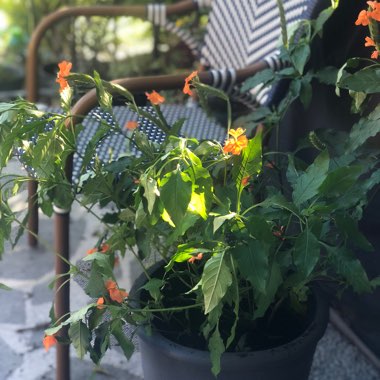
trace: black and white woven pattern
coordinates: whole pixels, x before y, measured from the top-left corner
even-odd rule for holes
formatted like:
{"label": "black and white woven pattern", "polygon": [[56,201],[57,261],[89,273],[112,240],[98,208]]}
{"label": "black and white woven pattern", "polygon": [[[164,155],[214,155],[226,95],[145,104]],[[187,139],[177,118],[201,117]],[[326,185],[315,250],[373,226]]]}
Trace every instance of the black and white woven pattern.
{"label": "black and white woven pattern", "polygon": [[[166,5],[162,4],[149,4],[146,6],[147,14],[147,19],[155,25],[163,28],[169,32],[175,35],[182,41],[186,44],[191,51],[194,57],[199,58],[200,56],[200,42],[187,30],[177,26],[174,22],[167,20],[167,14]],[[197,3],[198,9],[207,9],[211,7],[212,0],[193,0]]]}
{"label": "black and white woven pattern", "polygon": [[[240,69],[257,62],[265,60],[269,66],[275,69],[282,67],[282,62],[277,58],[281,34],[279,11],[276,0],[213,0],[203,48],[201,52],[202,57],[201,62],[206,66],[216,69],[224,69],[229,68]],[[312,11],[318,0],[283,0],[286,20],[289,26],[304,18],[309,18]],[[261,105],[268,100],[268,90],[263,91],[257,87],[252,94]]]}
{"label": "black and white woven pattern", "polygon": [[[74,155],[73,179],[76,183],[80,174],[80,169],[82,165],[82,157],[84,154],[88,143],[95,134],[99,127],[102,120],[115,127],[115,132],[110,134],[102,141],[96,151],[97,157],[103,162],[108,162],[116,159],[127,150],[134,155],[140,155],[133,143],[129,144],[125,136],[129,137],[133,134],[122,127],[129,121],[138,121],[138,127],[140,131],[145,133],[151,141],[160,142],[164,141],[165,135],[160,129],[147,119],[140,117],[134,112],[123,106],[117,106],[113,108],[114,117],[108,113],[99,108],[93,109],[82,123],[84,128],[78,136],[77,147],[78,154]],[[178,119],[182,118],[186,119],[180,131],[180,135],[186,137],[193,137],[199,140],[206,139],[211,139],[223,143],[226,137],[226,130],[219,125],[218,123],[207,117],[202,109],[194,105],[190,107],[175,105],[162,105],[161,110],[169,125],[173,125]],[[143,107],[144,110],[154,114],[154,110],[152,106]]]}

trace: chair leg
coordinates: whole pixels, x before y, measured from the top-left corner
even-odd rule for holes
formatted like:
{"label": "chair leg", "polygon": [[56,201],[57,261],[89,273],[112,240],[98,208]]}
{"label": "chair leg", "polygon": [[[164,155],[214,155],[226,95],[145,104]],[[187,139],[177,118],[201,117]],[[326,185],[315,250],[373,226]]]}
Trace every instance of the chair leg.
{"label": "chair leg", "polygon": [[[71,267],[62,259],[69,260],[69,222],[70,216],[69,211],[56,208],[54,208],[55,216],[55,250],[62,258],[56,255],[55,262],[55,269],[56,275],[67,273]],[[55,289],[55,315],[57,319],[70,312],[70,290],[69,275],[57,278]],[[66,344],[58,344],[56,354],[56,380],[70,380],[70,355],[69,357],[70,346]],[[68,334],[68,328],[66,327],[60,331],[60,336],[66,338]]]}
{"label": "chair leg", "polygon": [[38,242],[37,238],[38,232],[38,206],[37,191],[38,183],[34,180],[30,180],[28,183],[28,209],[29,213],[28,226],[29,233],[28,234],[28,244],[32,247],[36,247]]}

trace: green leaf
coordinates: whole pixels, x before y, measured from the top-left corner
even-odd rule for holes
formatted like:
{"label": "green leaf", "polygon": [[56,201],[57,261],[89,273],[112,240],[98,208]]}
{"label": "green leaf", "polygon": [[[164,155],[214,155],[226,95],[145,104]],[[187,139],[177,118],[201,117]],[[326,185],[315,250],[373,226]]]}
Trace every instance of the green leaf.
{"label": "green leaf", "polygon": [[235,211],[234,213],[233,211],[232,213],[225,215],[218,216],[214,218],[213,227],[213,232],[215,233],[223,224],[226,220],[228,220],[233,219],[236,215]]}
{"label": "green leaf", "polygon": [[6,285],[2,283],[0,283],[0,289],[3,290],[9,291],[13,289],[11,288]]}
{"label": "green leaf", "polygon": [[206,314],[210,313],[219,303],[226,293],[232,282],[232,276],[229,268],[224,259],[225,252],[223,251],[213,255],[206,263],[203,272],[201,282],[202,280],[202,289],[204,297],[205,313]]}
{"label": "green leaf", "polygon": [[274,240],[274,236],[273,235],[270,227],[265,218],[261,216],[257,215],[252,215],[254,216],[250,216],[245,224],[248,231],[254,238],[260,241],[264,244],[271,245]]}
{"label": "green leaf", "polygon": [[158,191],[157,188],[157,183],[153,178],[149,177],[149,179],[145,174],[140,177],[140,180],[141,184],[144,188],[144,197],[146,198],[148,205],[148,210],[149,214],[152,214]]}
{"label": "green leaf", "polygon": [[258,72],[250,78],[245,81],[242,86],[241,91],[243,93],[245,93],[253,88],[254,88],[259,85],[264,85],[268,83],[274,79],[275,77],[275,73],[272,68],[268,68]]}
{"label": "green leaf", "polygon": [[337,67],[327,66],[318,71],[314,74],[314,77],[320,82],[324,84],[331,85],[335,85],[335,84],[337,80],[338,71]]}
{"label": "green leaf", "polygon": [[260,293],[256,302],[257,304],[256,309],[254,312],[253,320],[254,319],[260,318],[264,316],[268,308],[273,302],[275,298],[278,289],[283,282],[281,271],[279,264],[275,260],[272,264],[265,291],[262,293]]}
{"label": "green leaf", "polygon": [[209,347],[212,367],[211,370],[214,376],[218,375],[221,369],[221,365],[220,363],[221,359],[221,355],[224,353],[225,349],[224,342],[223,344],[223,339],[221,338],[218,326],[217,326],[214,331],[209,340],[208,349]]}
{"label": "green leaf", "polygon": [[310,47],[308,43],[299,43],[291,50],[290,54],[290,58],[295,68],[298,72],[300,74],[302,74],[304,70],[305,65],[308,60],[310,56]]}
{"label": "green leaf", "polygon": [[98,267],[102,268],[102,272],[104,276],[108,277],[113,278],[113,267],[111,264],[111,257],[102,253],[98,252],[96,252],[83,258],[83,261],[95,261]]}
{"label": "green leaf", "polygon": [[330,257],[331,263],[335,268],[336,272],[342,276],[353,288],[355,292],[362,293],[369,292],[372,287],[367,275],[362,265],[358,259],[356,259],[354,254],[350,251],[345,248],[331,247],[326,247]]}
{"label": "green leaf", "polygon": [[90,345],[91,334],[86,324],[81,321],[77,321],[79,322],[72,323],[68,331],[70,338],[79,358],[82,359],[88,350]]}
{"label": "green leaf", "polygon": [[99,364],[99,363],[104,355],[109,346],[110,335],[109,328],[109,323],[102,323],[98,328],[94,330],[95,336],[93,347],[90,346],[89,350],[90,352],[90,356],[94,363]]}
{"label": "green leaf", "polygon": [[238,264],[238,268],[242,276],[248,280],[252,285],[254,289],[260,292],[264,292],[269,273],[268,258],[268,251],[261,241],[253,240],[247,245],[241,245],[235,248],[232,252],[233,257],[235,258]]}
{"label": "green leaf", "polygon": [[152,278],[147,281],[147,283],[141,288],[147,290],[152,298],[157,302],[160,299],[161,295],[161,288],[164,284],[164,281],[160,279],[156,278]]}
{"label": "green leaf", "polygon": [[303,273],[306,277],[310,275],[318,262],[320,257],[320,250],[319,241],[311,231],[306,228],[297,238],[295,243],[293,256],[295,265],[296,265],[299,271]]}
{"label": "green leaf", "polygon": [[296,206],[300,207],[299,206],[316,195],[320,186],[324,181],[327,175],[329,167],[329,155],[327,149],[319,154],[313,163],[306,170],[303,174],[298,177],[296,182],[294,186],[293,196],[293,200]]}
{"label": "green leaf", "polygon": [[347,74],[342,77],[338,84],[338,87],[359,92],[363,92],[368,94],[379,93],[380,91],[380,64],[375,64],[357,71],[352,74]]}
{"label": "green leaf", "polygon": [[46,329],[45,331],[46,335],[53,335],[59,331],[62,327],[63,326],[75,323],[84,319],[86,315],[90,308],[94,307],[97,305],[94,303],[92,303],[88,305],[71,314],[70,317],[60,324],[60,325]]}
{"label": "green leaf", "polygon": [[346,239],[350,241],[358,247],[366,251],[373,251],[374,249],[373,247],[363,234],[359,230],[357,221],[350,217],[346,216],[336,215],[335,219],[337,226],[343,233]]}
{"label": "green leaf", "polygon": [[254,138],[249,140],[248,145],[242,152],[241,156],[237,157],[242,160],[241,161],[240,165],[235,167],[233,170],[233,176],[236,182],[236,186],[239,192],[242,188],[242,179],[246,177],[251,177],[255,176],[261,172],[262,166],[262,134],[258,133]]}
{"label": "green leaf", "polygon": [[304,77],[301,81],[300,100],[305,109],[307,109],[309,106],[311,102],[312,98],[312,87],[310,81],[311,78],[308,78]]}
{"label": "green leaf", "polygon": [[94,72],[94,81],[95,81],[97,97],[99,101],[99,106],[100,104],[101,108],[108,112],[112,113],[112,98],[111,94],[106,91],[103,85],[103,81],[100,78],[99,74],[95,71]]}
{"label": "green leaf", "polygon": [[128,339],[123,331],[122,326],[122,322],[119,320],[116,321],[112,323],[112,328],[111,332],[112,334],[116,339],[123,351],[123,352],[127,359],[130,359],[134,351],[134,346],[132,342]]}
{"label": "green leaf", "polygon": [[91,297],[93,298],[97,298],[101,296],[103,294],[104,290],[104,283],[103,278],[101,274],[101,266],[98,265],[96,261],[92,263],[89,280],[85,288],[85,292]]}
{"label": "green leaf", "polygon": [[165,175],[164,179],[160,182],[160,197],[168,214],[169,214],[171,219],[176,226],[180,224],[184,217],[188,208],[191,199],[192,191],[192,184],[188,175],[182,172],[181,173],[178,169]]}
{"label": "green leaf", "polygon": [[171,133],[176,136],[178,136],[183,125],[186,120],[186,118],[180,118],[172,125],[171,129]]}
{"label": "green leaf", "polygon": [[329,173],[320,187],[319,190],[321,194],[325,194],[327,196],[336,196],[340,194],[344,193],[357,181],[363,170],[362,166],[355,166],[341,167],[334,170]]}
{"label": "green leaf", "polygon": [[334,6],[330,7],[329,7],[320,12],[317,18],[314,22],[314,29],[312,38],[316,37],[314,36],[316,35],[322,31],[324,25],[329,18],[330,18],[334,11]]}
{"label": "green leaf", "polygon": [[379,115],[380,108],[379,104],[374,111],[366,118],[362,118],[355,124],[353,126],[350,132],[348,143],[348,151],[352,152],[366,142],[369,138],[377,135],[380,131],[380,113]]}

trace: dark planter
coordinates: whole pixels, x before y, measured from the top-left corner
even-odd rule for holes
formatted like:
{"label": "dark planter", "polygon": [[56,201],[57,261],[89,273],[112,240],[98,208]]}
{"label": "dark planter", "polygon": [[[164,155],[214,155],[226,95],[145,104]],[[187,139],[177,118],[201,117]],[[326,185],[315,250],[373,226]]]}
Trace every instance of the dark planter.
{"label": "dark planter", "polygon": [[[316,346],[326,329],[328,320],[328,305],[326,300],[319,291],[314,291],[311,322],[301,335],[289,343],[270,349],[245,353],[224,353],[221,362],[221,371],[217,378],[219,380],[308,380],[311,366]],[[144,380],[213,380],[216,378],[212,375],[209,352],[186,347],[173,342],[156,332],[148,336],[142,327],[138,332],[140,349],[144,374]],[[137,290],[142,285],[141,281],[145,276],[140,277],[133,288]],[[131,293],[137,293],[132,289]]]}

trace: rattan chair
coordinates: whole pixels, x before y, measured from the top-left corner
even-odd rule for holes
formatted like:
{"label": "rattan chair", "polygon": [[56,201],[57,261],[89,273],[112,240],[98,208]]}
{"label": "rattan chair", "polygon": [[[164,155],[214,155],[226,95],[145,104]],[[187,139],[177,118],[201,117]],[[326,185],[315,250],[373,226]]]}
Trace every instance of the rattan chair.
{"label": "rattan chair", "polygon": [[[281,33],[279,12],[276,0],[184,0],[172,5],[77,7],[59,10],[43,19],[33,34],[29,47],[27,66],[27,96],[30,101],[38,101],[37,82],[38,50],[42,37],[51,26],[68,17],[87,16],[113,16],[128,15],[144,18],[163,28],[178,35],[189,47],[205,69],[199,76],[201,81],[229,92],[246,105],[253,107],[258,104],[269,104],[273,98],[274,92],[258,90],[252,93],[241,95],[239,91],[235,91],[237,84],[261,70],[268,67],[275,69],[281,68],[282,64],[278,57],[278,45]],[[184,127],[185,134],[199,138],[214,138],[222,141],[225,137],[225,128],[214,120],[209,120],[200,108],[168,105],[163,105],[162,110],[169,122],[180,117],[187,117]],[[79,137],[78,150],[85,149],[86,143],[99,124],[98,117],[108,118],[98,107],[95,91],[90,91],[75,104],[72,111],[74,115],[89,115],[82,124],[86,127]],[[174,16],[196,11],[202,7],[211,7],[204,43],[201,48],[190,34],[178,28],[169,18]],[[119,79],[115,81],[133,93],[155,90],[182,88],[185,75]],[[302,19],[310,19],[326,2],[322,0],[282,0],[288,25]],[[69,210],[55,209],[55,249],[65,258],[69,258]],[[66,279],[64,275],[57,282],[56,286],[59,290],[56,295],[55,306],[56,317],[60,317],[69,311],[69,283],[64,284]],[[29,190],[30,230],[36,233],[38,229],[38,208],[36,194],[37,181],[30,181]],[[57,349],[57,380],[69,379],[69,352],[67,347],[60,345]],[[118,144],[117,138],[110,137],[99,152],[100,160],[107,153],[108,148],[112,146],[115,157],[122,152],[122,145]],[[115,116],[121,126],[127,120],[133,120],[134,116],[123,107],[115,107]],[[75,181],[78,172],[77,165],[78,159],[74,156],[67,166],[67,177]],[[159,140],[162,136],[150,125],[142,119],[138,127],[148,131],[151,138]],[[68,265],[57,255],[56,264],[56,274],[68,273]],[[30,235],[30,245],[36,245],[35,235]]]}

